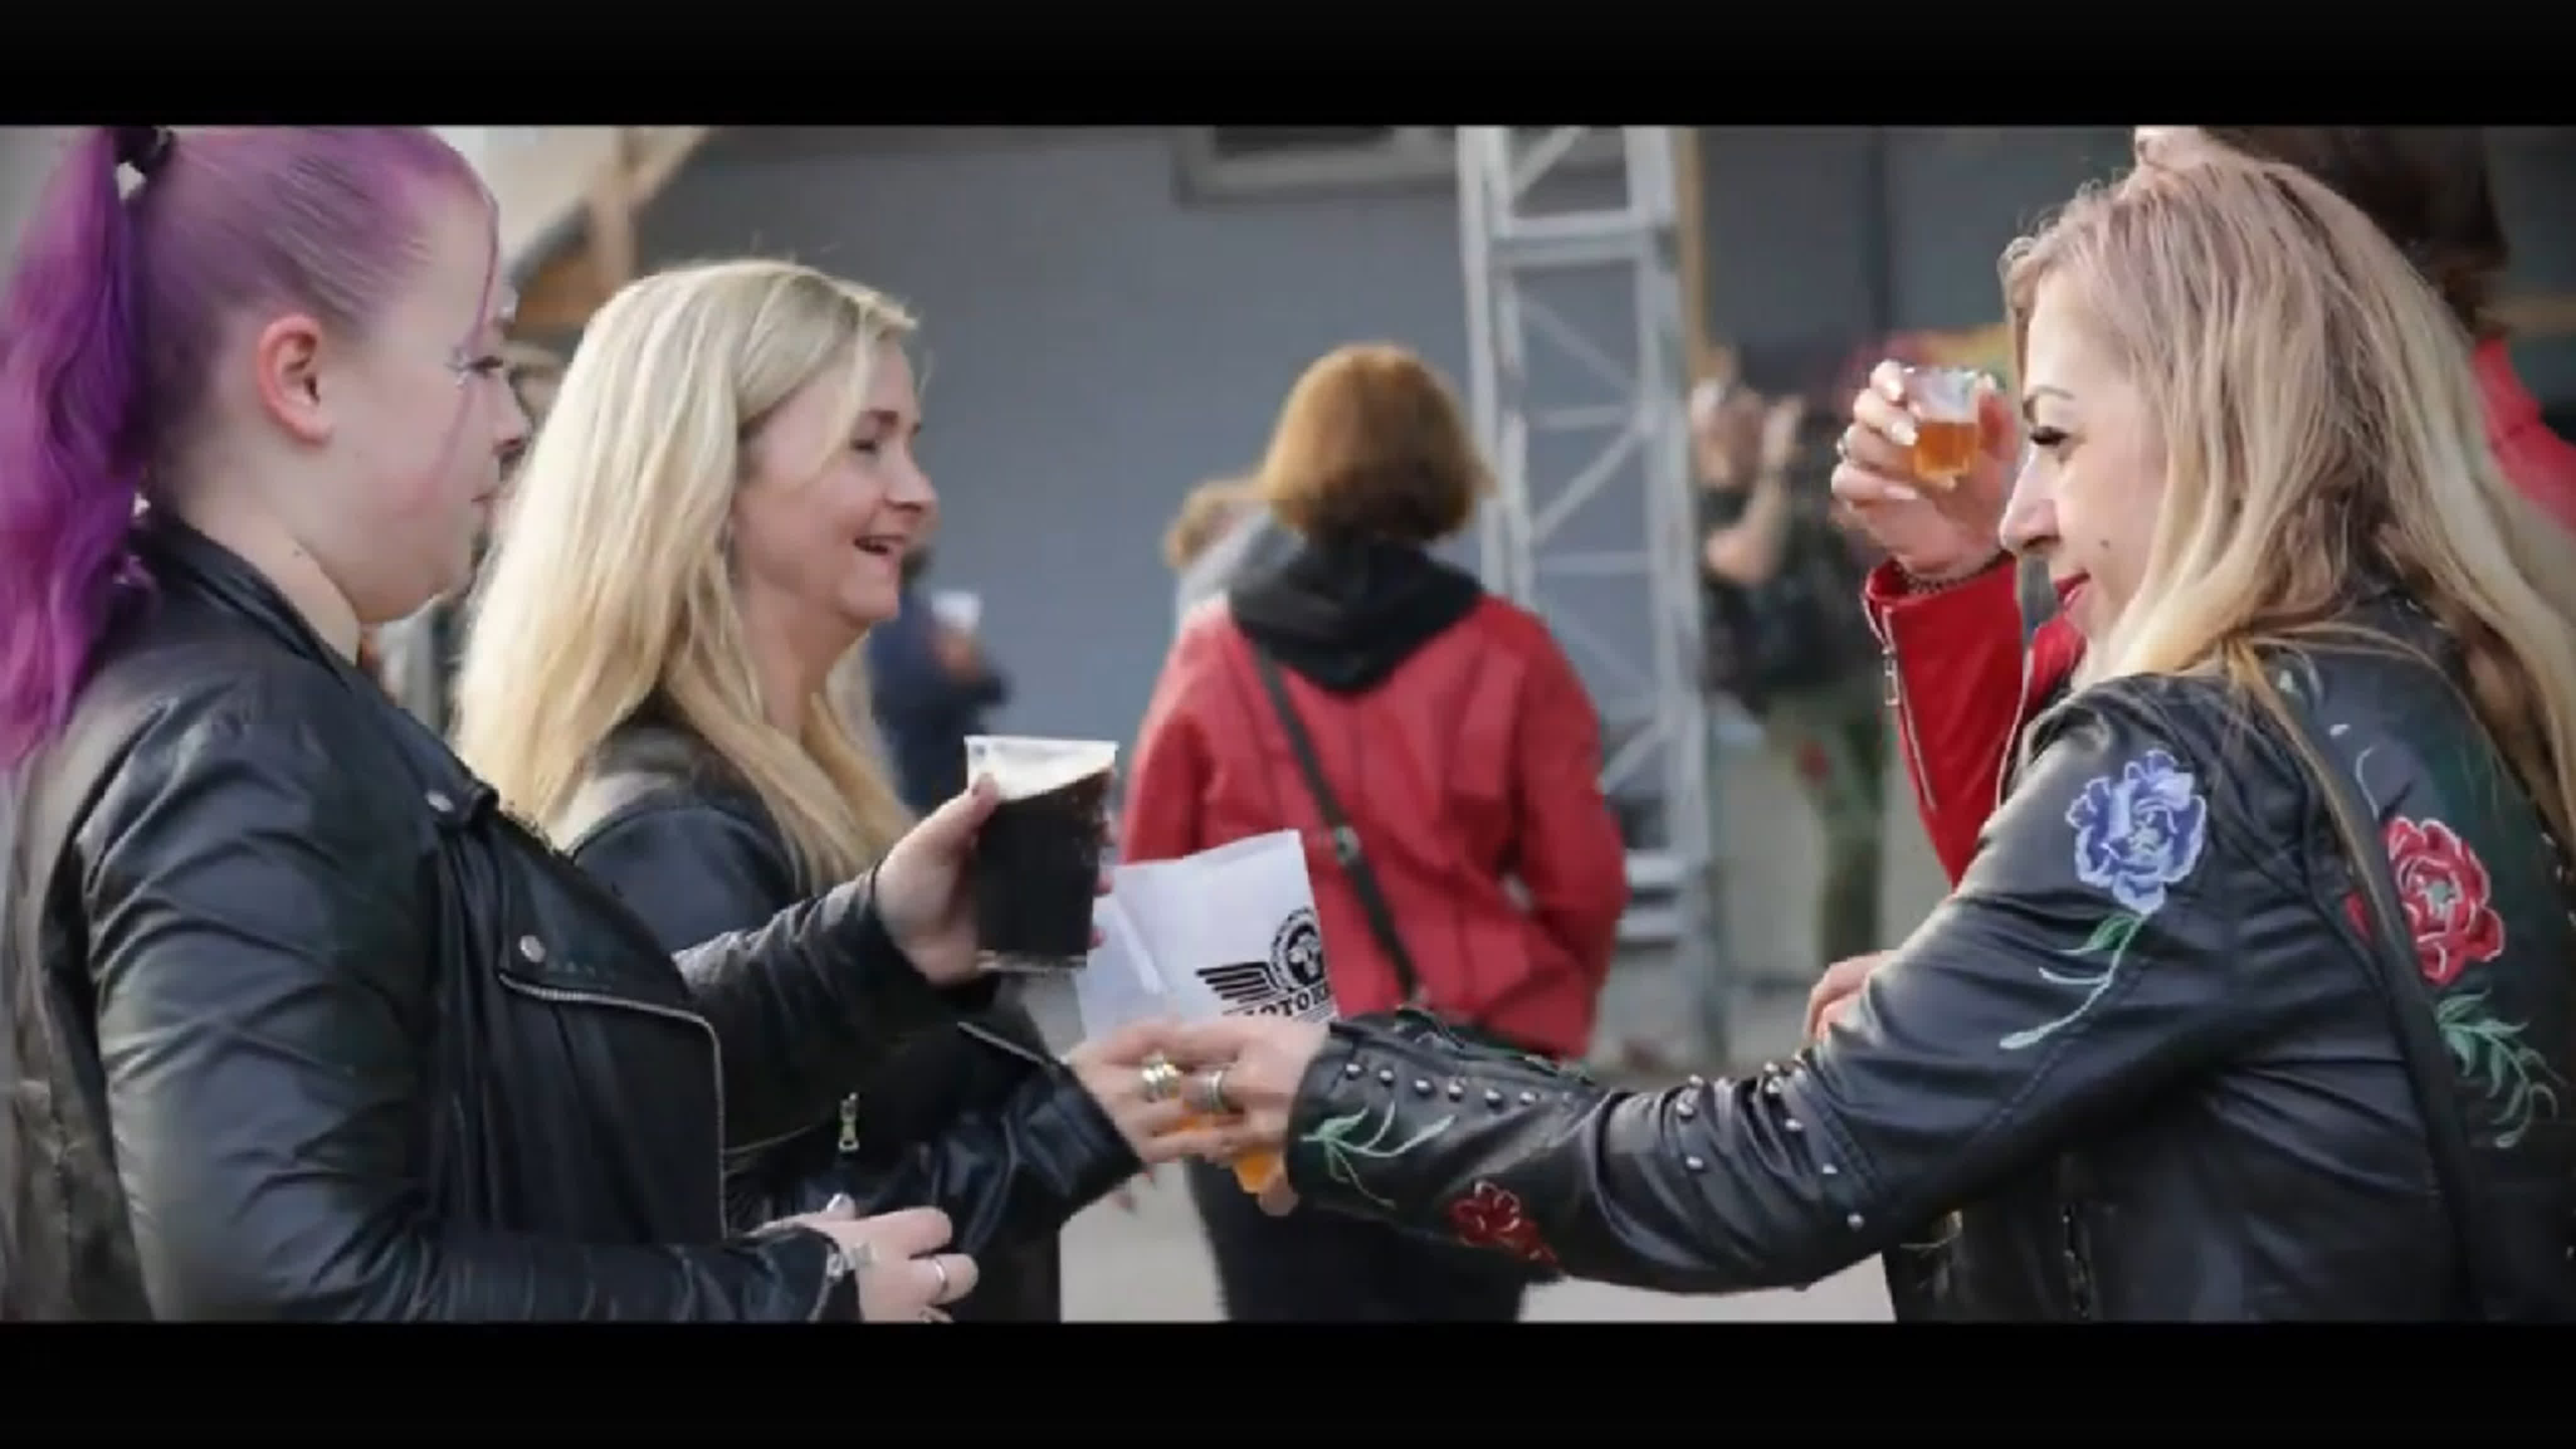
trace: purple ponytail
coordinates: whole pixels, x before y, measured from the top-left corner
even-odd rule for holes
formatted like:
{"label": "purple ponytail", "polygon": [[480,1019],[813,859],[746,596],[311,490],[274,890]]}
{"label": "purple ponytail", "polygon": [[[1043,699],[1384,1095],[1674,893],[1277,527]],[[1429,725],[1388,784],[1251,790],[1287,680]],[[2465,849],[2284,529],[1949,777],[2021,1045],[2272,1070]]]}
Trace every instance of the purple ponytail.
{"label": "purple ponytail", "polygon": [[[333,323],[362,328],[418,256],[420,184],[446,184],[484,195],[470,164],[425,128],[257,128],[140,134],[88,130],[64,156],[26,233],[0,305],[0,769],[14,765],[60,730],[123,592],[144,584],[128,543],[145,470],[165,465],[198,423],[227,324],[249,307],[301,308]],[[120,195],[119,153],[152,174],[129,196]]]}
{"label": "purple ponytail", "polygon": [[0,766],[12,765],[60,726],[113,603],[141,475],[135,435],[139,376],[131,238],[119,187],[116,133],[102,129],[84,133],[62,158],[23,240],[0,307]]}

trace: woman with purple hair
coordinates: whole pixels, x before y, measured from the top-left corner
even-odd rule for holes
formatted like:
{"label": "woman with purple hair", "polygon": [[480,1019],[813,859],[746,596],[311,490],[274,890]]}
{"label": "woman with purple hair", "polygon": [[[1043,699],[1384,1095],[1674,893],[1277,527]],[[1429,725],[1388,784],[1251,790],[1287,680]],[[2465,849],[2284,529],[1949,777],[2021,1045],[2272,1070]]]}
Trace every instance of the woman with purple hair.
{"label": "woman with purple hair", "polygon": [[354,667],[362,628],[406,616],[460,580],[526,421],[504,378],[494,205],[467,162],[423,128],[113,129],[75,141],[23,243],[0,313],[0,860],[0,1318],[924,1320],[974,1284],[935,1210],[858,1219],[846,1205],[742,1233],[724,1220],[721,1152],[824,1118],[889,1039],[981,1004],[960,870],[990,796],[960,795],[895,844],[871,875],[672,959],[625,909],[500,811],[487,787]]}

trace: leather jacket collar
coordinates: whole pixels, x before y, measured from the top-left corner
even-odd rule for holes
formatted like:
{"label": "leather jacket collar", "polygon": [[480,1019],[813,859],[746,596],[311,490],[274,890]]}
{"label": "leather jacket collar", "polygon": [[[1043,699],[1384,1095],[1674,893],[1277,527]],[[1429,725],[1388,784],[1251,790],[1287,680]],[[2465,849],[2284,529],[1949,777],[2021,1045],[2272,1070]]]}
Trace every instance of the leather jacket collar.
{"label": "leather jacket collar", "polygon": [[436,735],[397,707],[376,682],[330,645],[269,579],[240,556],[171,514],[150,508],[135,528],[136,548],[151,577],[172,603],[192,601],[249,623],[294,652],[320,663],[369,704],[402,723],[396,729],[405,755],[426,794],[463,808],[439,813],[460,822],[471,818],[481,806],[497,800],[496,791],[473,776]]}
{"label": "leather jacket collar", "polygon": [[184,580],[199,594],[255,624],[297,652],[331,664],[346,674],[363,679],[352,664],[330,646],[269,579],[245,560],[174,515],[151,508],[136,527],[137,549],[156,581],[171,586]]}

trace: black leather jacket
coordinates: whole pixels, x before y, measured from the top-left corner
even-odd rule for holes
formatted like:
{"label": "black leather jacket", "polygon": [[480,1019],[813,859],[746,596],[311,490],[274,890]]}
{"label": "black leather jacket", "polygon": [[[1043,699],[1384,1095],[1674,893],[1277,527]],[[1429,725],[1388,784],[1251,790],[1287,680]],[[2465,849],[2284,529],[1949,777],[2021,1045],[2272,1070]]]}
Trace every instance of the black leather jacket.
{"label": "black leather jacket", "polygon": [[[732,1151],[727,1193],[738,1225],[814,1210],[833,1193],[849,1193],[866,1213],[930,1204],[951,1214],[955,1249],[978,1257],[980,1287],[952,1311],[960,1320],[1057,1321],[1062,1317],[1057,1232],[1070,1217],[1140,1170],[1140,1163],[1105,1113],[1046,1047],[1024,1012],[998,1003],[969,1019],[920,1032],[868,1069],[863,1085],[827,1113],[778,1140],[747,1144]],[[672,950],[766,918],[803,893],[785,841],[761,803],[700,741],[655,704],[614,734],[569,812],[572,858],[626,901]]]}
{"label": "black leather jacket", "polygon": [[[824,1117],[892,1035],[981,1003],[933,990],[887,938],[861,882],[674,957],[605,891],[494,808],[494,796],[434,738],[321,641],[261,577],[214,543],[165,520],[144,529],[159,596],[116,633],[62,736],[11,779],[7,816],[32,844],[53,810],[70,824],[60,867],[34,891],[0,898],[1,1077],[13,1109],[0,1124],[0,1316],[95,1318],[800,1320],[856,1314],[854,1280],[829,1240],[801,1229],[738,1237],[723,1204],[722,1143],[773,1138]],[[93,772],[98,785],[66,801],[65,781]]]}
{"label": "black leather jacket", "polygon": [[[1310,1201],[1444,1230],[1576,1275],[1675,1291],[1726,1292],[1808,1284],[1885,1250],[1900,1316],[2059,1320],[2443,1319],[2466,1312],[2460,1267],[2390,1012],[2346,904],[2353,880],[2320,796],[2280,727],[2212,679],[2130,678],[2091,687],[2035,724],[2028,762],[1965,877],[1819,1044],[1747,1078],[1615,1093],[1547,1063],[1465,1046],[1418,1017],[1340,1023],[1303,1083],[1290,1128],[1290,1181]],[[2471,1224],[2510,1266],[2505,1318],[2567,1317],[2576,1168],[2570,1050],[2576,1039],[2576,938],[2566,860],[2452,688],[2417,656],[2320,652],[2304,688],[2318,719],[2378,810],[2416,938],[2417,971],[2449,1052],[2485,1213]],[[2448,646],[2418,619],[2382,608],[2374,621],[2442,658]]]}

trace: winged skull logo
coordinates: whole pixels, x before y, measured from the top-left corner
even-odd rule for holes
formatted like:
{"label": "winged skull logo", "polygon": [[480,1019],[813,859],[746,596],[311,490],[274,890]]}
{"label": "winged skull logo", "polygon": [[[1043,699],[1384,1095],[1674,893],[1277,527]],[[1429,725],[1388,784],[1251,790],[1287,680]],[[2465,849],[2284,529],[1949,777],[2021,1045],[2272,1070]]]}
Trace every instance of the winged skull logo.
{"label": "winged skull logo", "polygon": [[1294,999],[1300,1012],[1312,1006],[1326,977],[1323,945],[1314,911],[1302,908],[1291,913],[1276,931],[1267,959],[1238,962],[1199,968],[1198,975],[1234,1011],[1279,1010]]}
{"label": "winged skull logo", "polygon": [[1288,987],[1280,970],[1268,961],[1249,961],[1201,968],[1198,972],[1204,982],[1231,1007],[1244,1008],[1266,1005],[1287,993]]}

